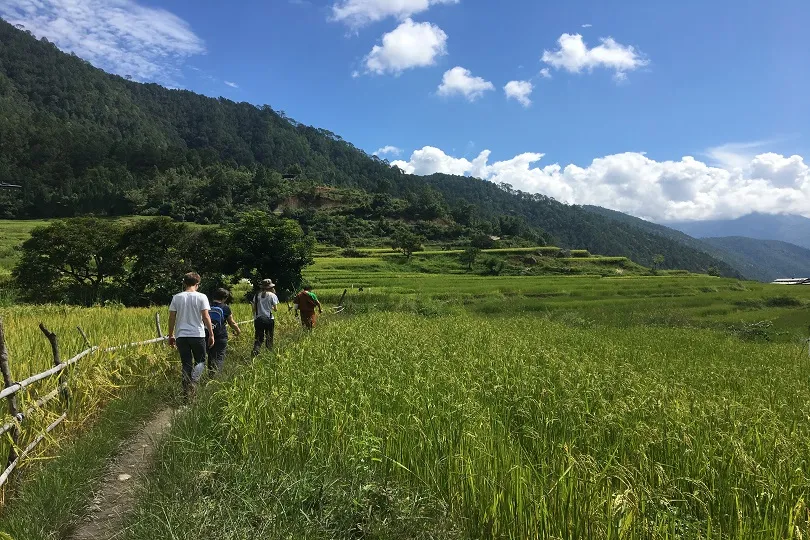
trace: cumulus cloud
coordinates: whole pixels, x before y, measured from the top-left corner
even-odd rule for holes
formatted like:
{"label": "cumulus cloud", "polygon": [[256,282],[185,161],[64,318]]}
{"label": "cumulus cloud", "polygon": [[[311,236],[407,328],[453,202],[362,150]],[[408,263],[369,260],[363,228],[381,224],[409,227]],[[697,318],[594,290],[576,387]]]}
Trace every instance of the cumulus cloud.
{"label": "cumulus cloud", "polygon": [[542,68],[539,73],[539,74],[542,78],[546,78],[548,79],[552,77],[549,68]]}
{"label": "cumulus cloud", "polygon": [[618,80],[626,79],[626,73],[648,65],[649,61],[643,54],[632,46],[622,45],[610,37],[601,39],[601,44],[589,49],[580,34],[569,34],[565,33],[558,38],[559,49],[555,51],[545,50],[542,56],[542,61],[557,69],[562,69],[574,73],[579,73],[583,71],[591,71],[595,68],[604,68],[614,71],[614,77]]}
{"label": "cumulus cloud", "polygon": [[493,84],[480,77],[474,77],[468,69],[457,66],[444,73],[442,82],[438,89],[439,95],[446,96],[461,95],[471,102],[483,96],[484,92],[496,89]]}
{"label": "cumulus cloud", "polygon": [[186,58],[206,52],[204,42],[192,30],[187,22],[163,9],[143,6],[133,0],[3,0],[0,4],[0,16],[13,24],[21,24],[38,37],[45,37],[65,51],[72,52],[102,69],[143,81],[155,81],[170,84],[178,73],[179,67]]}
{"label": "cumulus cloud", "polygon": [[365,59],[365,64],[368,72],[378,74],[392,73],[398,74],[405,70],[417,67],[424,67],[434,65],[437,57],[447,54],[447,35],[437,26],[430,23],[415,23],[410,19],[406,19],[394,30],[384,35],[382,39],[382,45],[375,45]]}
{"label": "cumulus cloud", "polygon": [[507,99],[515,99],[525,107],[529,107],[532,102],[530,98],[534,88],[531,82],[527,81],[511,81],[505,85],[504,89]]}
{"label": "cumulus cloud", "polygon": [[239,88],[239,85],[236,83],[230,81],[224,80],[226,81],[223,81],[225,85],[229,86],[233,88]]}
{"label": "cumulus cloud", "polygon": [[402,154],[402,150],[396,146],[388,145],[375,151],[374,154],[379,157],[386,155],[398,156]]}
{"label": "cumulus cloud", "polygon": [[427,10],[433,5],[446,4],[457,4],[460,0],[341,0],[332,5],[331,20],[342,22],[353,28],[357,28],[391,17],[404,19]]}
{"label": "cumulus cloud", "polygon": [[755,156],[742,168],[730,169],[708,165],[688,155],[676,161],[656,161],[642,153],[632,152],[611,155],[595,159],[587,166],[551,164],[543,166],[539,164],[545,155],[538,153],[524,153],[510,159],[489,164],[490,152],[486,150],[473,160],[449,156],[440,149],[428,146],[414,152],[409,161],[393,162],[405,172],[422,175],[440,172],[451,174],[464,174],[486,179],[496,183],[507,183],[522,191],[544,194],[568,203],[600,205],[656,221],[735,218],[753,211],[768,213],[795,213],[810,217],[810,169],[801,156],[795,155],[787,157],[776,153],[765,153]]}

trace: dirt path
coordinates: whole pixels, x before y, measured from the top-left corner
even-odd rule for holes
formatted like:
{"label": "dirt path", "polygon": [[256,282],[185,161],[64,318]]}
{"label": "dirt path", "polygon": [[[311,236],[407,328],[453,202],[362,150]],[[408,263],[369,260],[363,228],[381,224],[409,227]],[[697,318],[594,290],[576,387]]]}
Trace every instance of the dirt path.
{"label": "dirt path", "polygon": [[111,540],[120,536],[125,515],[131,509],[135,499],[136,491],[151,463],[157,444],[162,436],[169,430],[175,412],[170,407],[162,410],[149,420],[135,436],[124,443],[115,459],[110,464],[104,478],[93,494],[93,498],[89,514],[83,523],[78,526],[70,537],[70,540]]}

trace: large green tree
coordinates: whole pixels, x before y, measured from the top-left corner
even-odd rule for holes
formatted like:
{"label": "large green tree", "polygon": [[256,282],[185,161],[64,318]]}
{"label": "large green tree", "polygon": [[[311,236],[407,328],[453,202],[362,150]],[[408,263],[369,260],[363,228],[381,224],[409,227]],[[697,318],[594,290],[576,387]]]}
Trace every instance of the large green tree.
{"label": "large green tree", "polygon": [[55,221],[47,226],[34,229],[30,238],[22,244],[20,260],[13,270],[13,276],[23,297],[34,302],[56,302],[63,301],[88,305],[99,301],[115,288],[115,281],[125,273],[124,255],[120,247],[123,229],[117,222],[95,218],[78,218],[76,219]]}
{"label": "large green tree", "polygon": [[238,220],[226,229],[229,248],[228,264],[238,276],[251,279],[255,286],[260,279],[269,278],[276,282],[282,297],[287,297],[298,289],[303,281],[302,272],[305,267],[313,263],[314,238],[305,234],[298,223],[260,211],[253,211],[241,215]]}
{"label": "large green tree", "polygon": [[127,272],[123,284],[125,288],[122,294],[127,304],[136,305],[162,304],[168,302],[173,294],[181,290],[181,278],[186,272],[195,271],[202,275],[201,292],[207,292],[229,280],[224,274],[229,273],[224,265],[227,244],[225,235],[218,228],[193,228],[186,224],[173,221],[169,218],[155,218],[137,222],[128,228],[122,237],[121,248],[127,259]]}

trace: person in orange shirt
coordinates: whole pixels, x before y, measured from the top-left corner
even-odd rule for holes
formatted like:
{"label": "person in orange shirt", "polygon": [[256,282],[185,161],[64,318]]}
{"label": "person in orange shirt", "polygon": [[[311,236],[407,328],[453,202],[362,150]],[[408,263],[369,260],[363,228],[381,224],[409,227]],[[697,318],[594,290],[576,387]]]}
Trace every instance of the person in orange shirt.
{"label": "person in orange shirt", "polygon": [[317,316],[315,312],[317,308],[318,314],[322,314],[322,306],[315,293],[311,285],[306,285],[300,293],[295,297],[294,302],[296,306],[296,310],[300,312],[301,321],[303,326],[306,330],[312,330],[316,324]]}

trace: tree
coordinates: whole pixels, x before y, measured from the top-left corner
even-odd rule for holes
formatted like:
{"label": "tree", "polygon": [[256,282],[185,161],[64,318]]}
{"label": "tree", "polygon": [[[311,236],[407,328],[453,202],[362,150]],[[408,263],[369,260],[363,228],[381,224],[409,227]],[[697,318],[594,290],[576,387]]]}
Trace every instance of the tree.
{"label": "tree", "polygon": [[283,298],[297,291],[303,281],[302,270],[313,263],[314,238],[305,234],[298,223],[277,217],[261,211],[253,211],[242,214],[236,222],[226,228],[226,237],[229,245],[228,264],[238,276],[250,279],[256,284],[260,279],[269,278],[275,281]]}
{"label": "tree", "polygon": [[471,246],[466,249],[460,256],[460,259],[462,263],[467,265],[468,272],[472,270],[472,266],[482,251],[479,248]]}
{"label": "tree", "polygon": [[120,295],[126,304],[134,305],[166,304],[180,288],[181,277],[187,272],[196,271],[202,275],[201,292],[208,292],[219,286],[226,284],[228,272],[224,265],[227,252],[227,241],[224,234],[216,228],[193,228],[184,223],[180,223],[164,217],[140,221],[129,227],[121,239],[121,249],[126,256],[128,270],[124,282],[126,286]]}
{"label": "tree", "polygon": [[660,254],[656,254],[653,258],[653,270],[658,270],[663,264],[665,260],[665,259],[664,255]]}
{"label": "tree", "polygon": [[30,238],[21,245],[21,257],[13,270],[13,279],[24,297],[33,302],[66,302],[90,305],[101,300],[105,288],[113,288],[113,281],[124,274],[124,258],[119,248],[122,231],[121,225],[113,221],[91,218],[75,218],[53,222],[47,226],[34,229]]}
{"label": "tree", "polygon": [[415,251],[421,250],[425,239],[422,237],[404,229],[401,229],[395,233],[392,239],[392,248],[400,251],[409,259]]}
{"label": "tree", "polygon": [[484,260],[484,264],[488,271],[488,274],[497,276],[501,274],[505,267],[505,263],[503,260],[496,257],[488,257]]}

